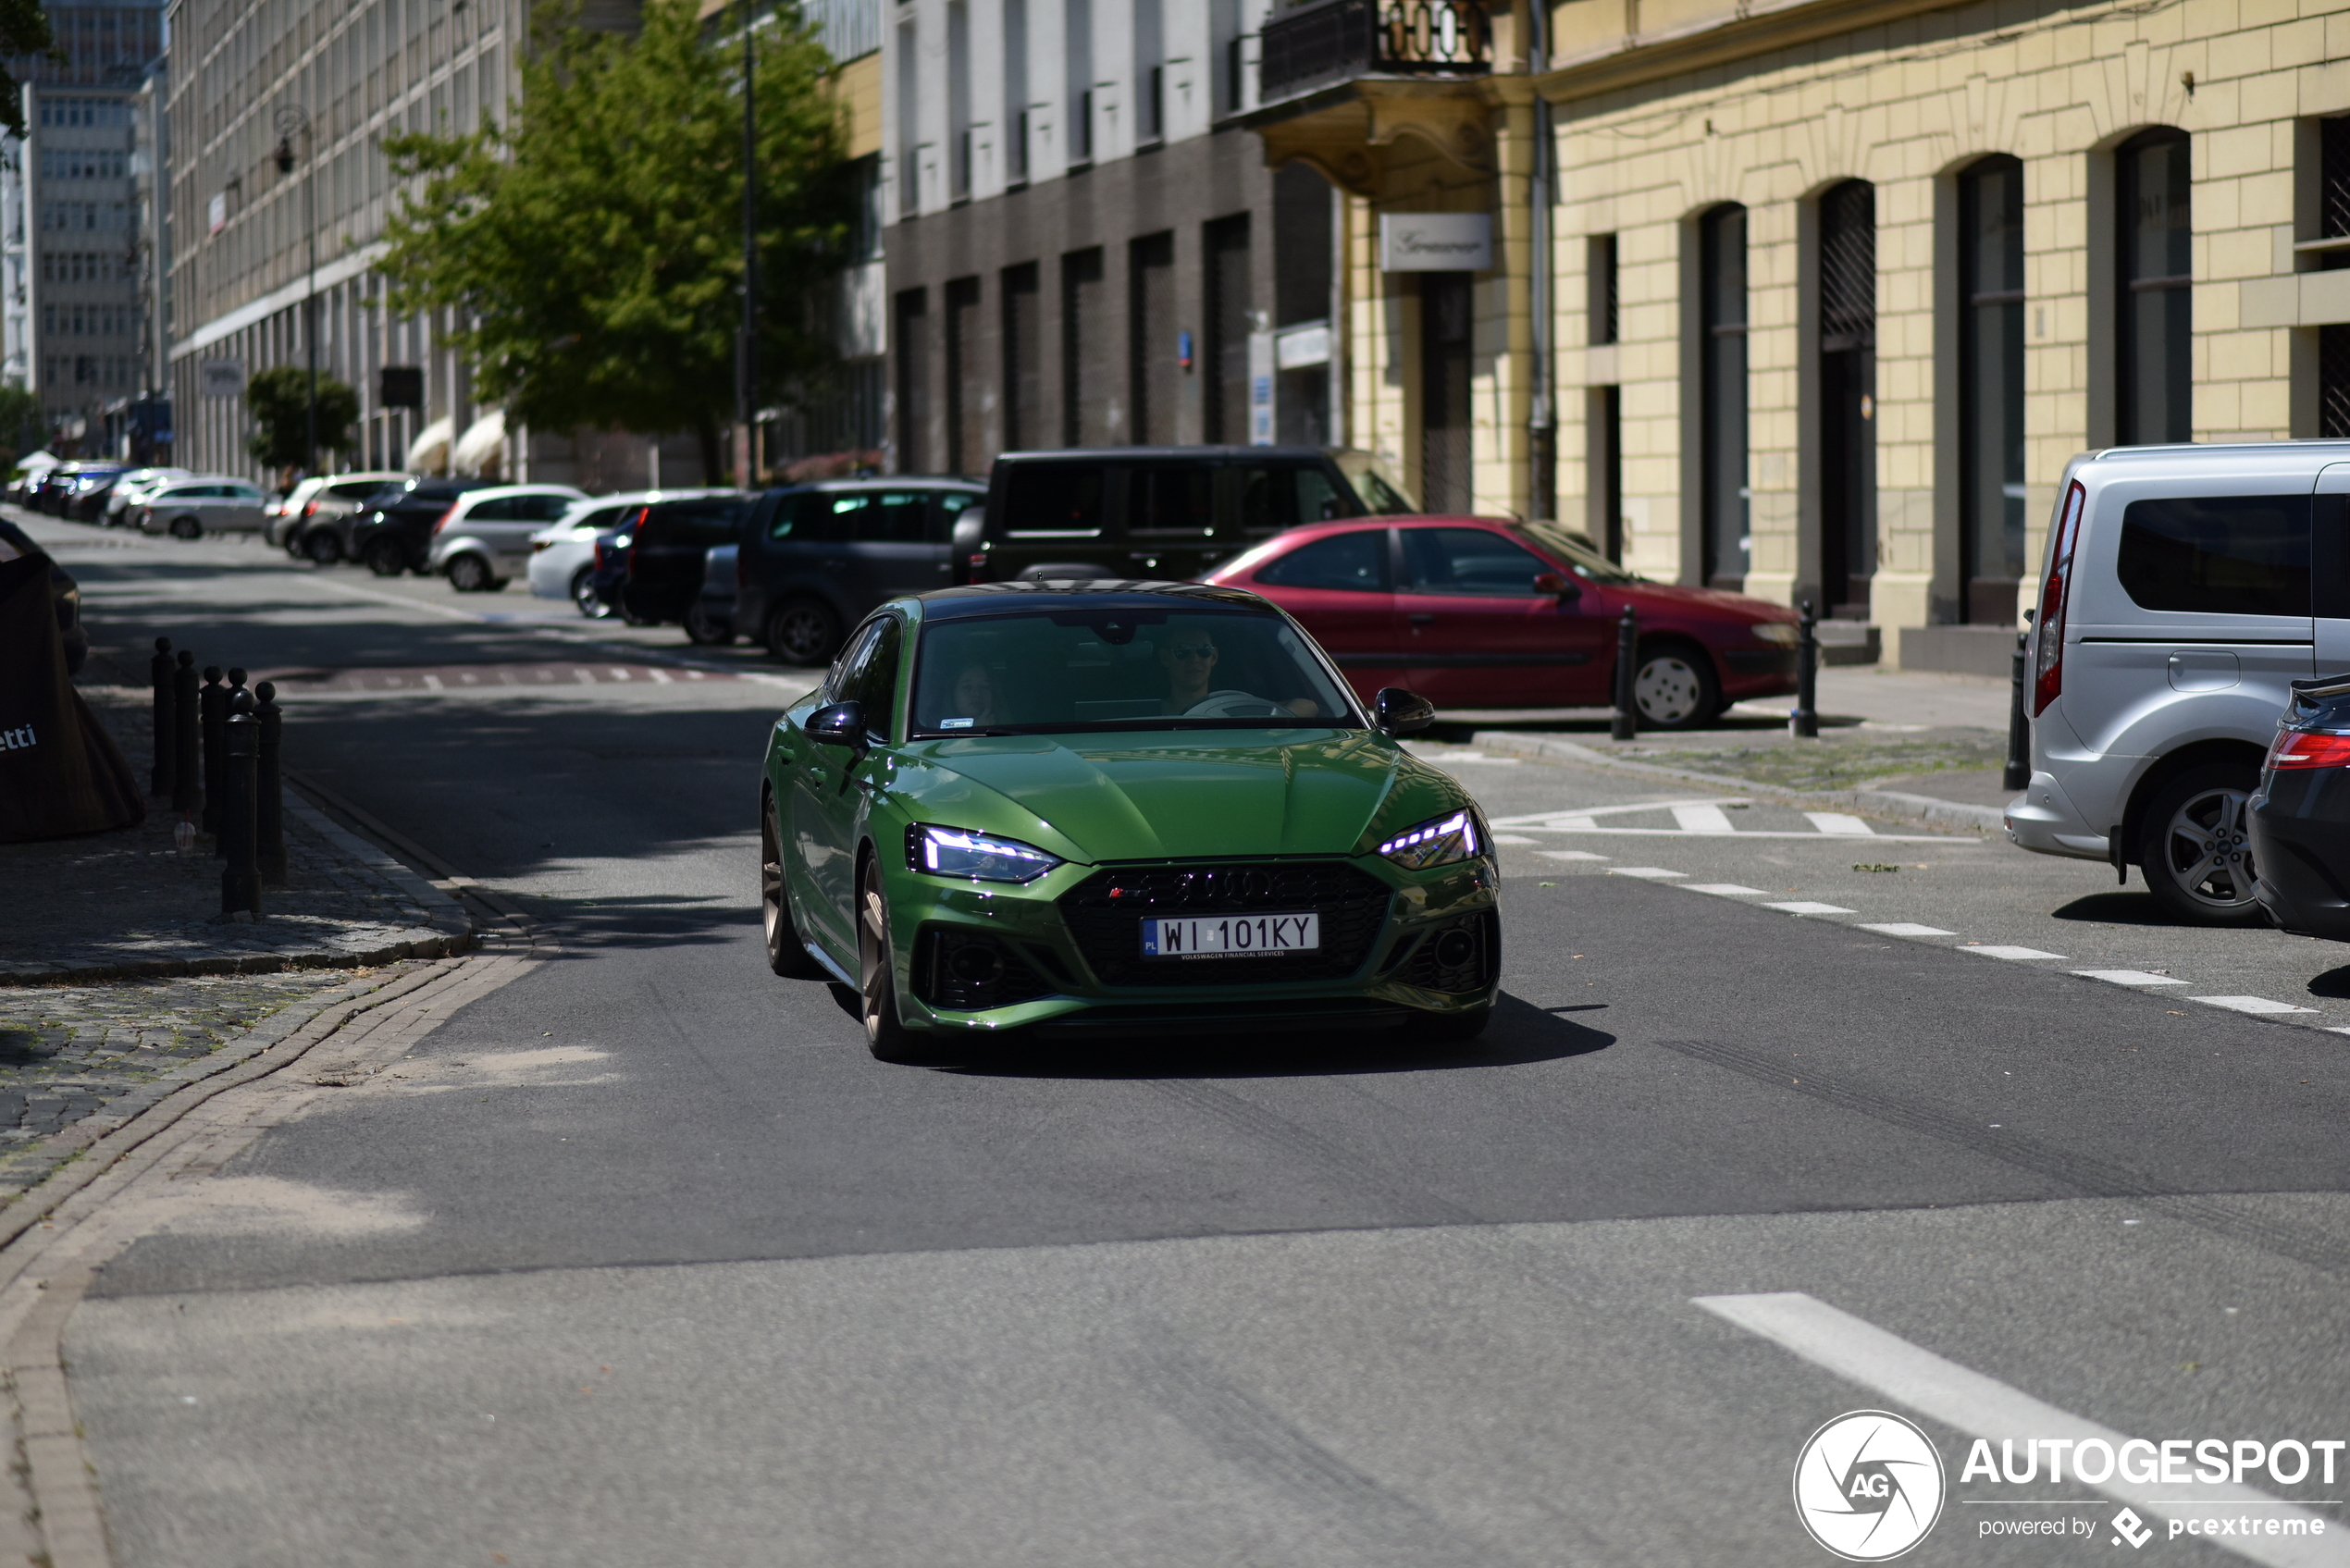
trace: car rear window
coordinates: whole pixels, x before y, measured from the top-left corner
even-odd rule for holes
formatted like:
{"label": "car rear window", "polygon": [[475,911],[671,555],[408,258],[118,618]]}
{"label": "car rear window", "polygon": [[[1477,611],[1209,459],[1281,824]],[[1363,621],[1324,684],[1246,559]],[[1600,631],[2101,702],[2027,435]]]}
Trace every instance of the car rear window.
{"label": "car rear window", "polygon": [[740,500],[714,499],[662,503],[648,509],[648,514],[639,526],[638,542],[645,545],[702,548],[736,542],[744,504]]}
{"label": "car rear window", "polygon": [[1319,465],[1296,463],[1276,464],[1244,463],[1237,466],[1237,512],[1241,528],[1247,534],[1266,534],[1304,524],[1332,520],[1356,514],[1358,510]]}
{"label": "car rear window", "polygon": [[1008,537],[1076,537],[1099,536],[1104,529],[1105,466],[1095,463],[1048,463],[1018,465],[1007,478],[1004,528]]}
{"label": "car rear window", "polygon": [[2219,615],[2310,616],[2311,499],[2304,494],[2136,500],[2124,511],[2116,576],[2134,603],[2146,610]]}

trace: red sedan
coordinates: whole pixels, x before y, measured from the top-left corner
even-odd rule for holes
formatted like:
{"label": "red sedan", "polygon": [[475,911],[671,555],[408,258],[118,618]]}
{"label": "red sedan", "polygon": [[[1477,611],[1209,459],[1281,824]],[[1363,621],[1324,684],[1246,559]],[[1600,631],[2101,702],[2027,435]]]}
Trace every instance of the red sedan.
{"label": "red sedan", "polygon": [[1639,637],[1634,697],[1645,727],[1671,730],[1702,725],[1729,702],[1794,692],[1798,618],[1788,608],[1735,593],[1650,582],[1608,562],[1554,524],[1487,519],[1377,517],[1300,526],[1268,540],[1216,570],[1206,581],[1247,588],[1282,606],[1316,636],[1366,698],[1383,685],[1404,685],[1446,709],[1500,709],[1611,706],[1620,614],[1627,604],[1637,611]]}

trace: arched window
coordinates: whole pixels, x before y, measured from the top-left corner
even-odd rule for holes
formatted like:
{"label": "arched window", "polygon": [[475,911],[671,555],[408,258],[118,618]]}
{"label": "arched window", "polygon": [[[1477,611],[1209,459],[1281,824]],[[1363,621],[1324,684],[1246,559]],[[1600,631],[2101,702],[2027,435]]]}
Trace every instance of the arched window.
{"label": "arched window", "polygon": [[2011,156],[1983,158],[1960,177],[1960,546],[1964,581],[1964,619],[1971,623],[2009,625],[2017,618],[2016,586],[2024,571],[2025,495],[2023,337],[2024,310],[2022,165]]}
{"label": "arched window", "polygon": [[1746,208],[1728,204],[1706,214],[1700,221],[1700,315],[1702,580],[1711,586],[1741,588],[1748,571],[1749,537]]}
{"label": "arched window", "polygon": [[1875,508],[1874,422],[1875,280],[1874,187],[1857,179],[1835,185],[1823,194],[1818,204],[1818,242],[1822,541],[1822,613],[1866,619],[1875,559]]}
{"label": "arched window", "polygon": [[2120,273],[2116,317],[2119,327],[2117,438],[2120,444],[2146,444],[2192,439],[2190,142],[2185,132],[2158,127],[2135,135],[2116,152]]}

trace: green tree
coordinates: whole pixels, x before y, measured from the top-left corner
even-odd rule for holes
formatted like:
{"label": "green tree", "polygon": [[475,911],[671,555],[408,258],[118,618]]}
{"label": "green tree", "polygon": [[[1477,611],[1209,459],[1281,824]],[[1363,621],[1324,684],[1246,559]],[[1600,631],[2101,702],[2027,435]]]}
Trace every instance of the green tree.
{"label": "green tree", "polygon": [[[536,427],[618,426],[645,432],[690,431],[699,440],[707,475],[722,472],[720,432],[732,417],[742,281],[740,47],[704,35],[690,0],[648,0],[634,37],[583,30],[572,10],[542,24],[513,121],[467,136],[407,135],[385,142],[397,176],[421,179],[387,227],[390,309],[448,308],[467,326],[452,339],[473,360],[476,396]],[[823,87],[831,61],[794,6],[785,3],[757,36],[756,63],[760,394],[763,404],[832,359],[832,282],[844,261],[856,202],[835,106]]]}
{"label": "green tree", "polygon": [[[247,448],[255,462],[272,470],[303,466],[308,455],[306,410],[310,385],[308,370],[301,365],[281,365],[257,372],[248,381],[245,400],[254,426]],[[349,449],[359,413],[358,396],[349,385],[322,374],[317,380],[316,449],[320,454]]]}
{"label": "green tree", "polygon": [[38,396],[19,385],[0,386],[0,459],[12,468],[17,460],[40,448],[45,436],[43,417]]}
{"label": "green tree", "polygon": [[52,27],[39,0],[0,0],[0,126],[21,140],[26,132],[19,80],[9,68],[26,65],[30,56],[44,56],[58,63],[66,60],[65,53],[56,45]]}

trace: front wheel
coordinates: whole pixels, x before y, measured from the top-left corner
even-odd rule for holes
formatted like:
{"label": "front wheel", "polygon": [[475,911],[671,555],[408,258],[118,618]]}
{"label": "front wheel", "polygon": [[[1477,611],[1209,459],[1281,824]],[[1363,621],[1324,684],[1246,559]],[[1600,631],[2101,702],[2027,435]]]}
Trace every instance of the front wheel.
{"label": "front wheel", "polygon": [[452,590],[463,593],[487,592],[503,585],[498,582],[486,561],[478,555],[464,553],[451,558],[446,567],[447,577]]}
{"label": "front wheel", "polygon": [[780,977],[795,979],[822,979],[828,974],[809,952],[791,916],[773,802],[761,813],[761,916],[766,956],[772,971]]}
{"label": "front wheel", "polygon": [[324,529],[317,529],[305,536],[301,541],[300,553],[315,564],[323,567],[335,565],[340,562],[343,553],[340,541],[334,534]]}
{"label": "front wheel", "polygon": [[2257,898],[2257,882],[2248,833],[2246,803],[2259,783],[2255,768],[2222,762],[2191,768],[2164,784],[2146,804],[2139,834],[2138,858],[2153,896],[2173,916],[2191,924],[2256,927],[2268,920]]}
{"label": "front wheel", "polygon": [[370,573],[378,577],[390,578],[402,575],[408,568],[406,552],[396,539],[381,538],[369,542],[362,554],[363,562]]}
{"label": "front wheel", "polygon": [[182,516],[173,520],[168,526],[168,531],[172,537],[184,540],[195,540],[202,537],[203,529],[199,521],[192,516]]}
{"label": "front wheel", "polygon": [[571,578],[569,595],[575,607],[584,617],[595,620],[608,619],[612,613],[612,608],[600,599],[593,585],[593,564],[579,566]]}
{"label": "front wheel", "polygon": [[1720,706],[1718,686],[1709,660],[1700,651],[1677,644],[1641,650],[1633,683],[1635,705],[1642,729],[1671,731],[1694,729],[1710,721]]}
{"label": "front wheel", "polygon": [[938,1056],[902,1026],[897,1007],[889,932],[888,914],[877,859],[869,859],[860,877],[856,912],[859,945],[860,1006],[869,1050],[877,1060],[897,1065],[932,1065]]}

